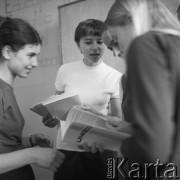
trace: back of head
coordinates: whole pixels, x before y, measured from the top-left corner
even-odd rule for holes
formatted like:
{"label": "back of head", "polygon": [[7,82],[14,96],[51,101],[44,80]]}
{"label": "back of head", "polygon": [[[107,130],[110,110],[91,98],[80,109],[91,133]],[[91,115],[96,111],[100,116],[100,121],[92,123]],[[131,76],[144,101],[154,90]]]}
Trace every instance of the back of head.
{"label": "back of head", "polygon": [[37,31],[28,23],[22,19],[16,18],[4,17],[0,17],[0,58],[1,56],[2,48],[7,45],[8,46],[15,52],[16,52],[21,49],[26,45],[28,44],[33,45],[37,45],[42,43],[41,39]]}
{"label": "back of head", "polygon": [[160,0],[116,0],[110,9],[108,13],[108,15],[104,23],[108,26],[126,26],[124,25],[130,24],[134,25],[135,31],[135,35],[140,35],[154,28],[162,29],[166,28],[175,30],[180,31],[180,25],[177,19]]}
{"label": "back of head", "polygon": [[103,32],[105,28],[105,26],[103,22],[99,20],[93,19],[87,19],[87,20],[80,22],[76,28],[75,33],[75,34],[74,38],[76,43],[78,44],[81,38],[85,37],[86,36],[99,36],[101,37]]}

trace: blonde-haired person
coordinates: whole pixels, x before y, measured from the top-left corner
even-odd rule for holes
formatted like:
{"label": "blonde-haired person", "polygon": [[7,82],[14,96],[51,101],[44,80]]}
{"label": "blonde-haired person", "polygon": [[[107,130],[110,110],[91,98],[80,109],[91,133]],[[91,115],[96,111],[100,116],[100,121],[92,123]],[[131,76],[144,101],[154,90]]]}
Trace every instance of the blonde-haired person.
{"label": "blonde-haired person", "polygon": [[[152,179],[157,178],[177,178],[180,174],[179,170],[180,168],[180,157],[179,153],[180,149],[180,77],[180,25],[177,19],[166,7],[160,0],[116,0],[109,11],[105,22],[112,39],[112,41],[107,41],[107,33],[104,33],[103,40],[109,48],[113,49],[114,44],[118,44],[121,52],[126,60],[127,66],[127,82],[129,98],[130,102],[126,108],[129,110],[131,116],[130,120],[134,125],[134,135],[123,143],[121,151],[123,155],[127,160],[130,166],[129,172],[134,168],[132,163],[136,163],[137,170],[135,174],[126,172],[130,178],[137,176],[136,178],[148,178]],[[168,174],[168,164],[171,170]]]}

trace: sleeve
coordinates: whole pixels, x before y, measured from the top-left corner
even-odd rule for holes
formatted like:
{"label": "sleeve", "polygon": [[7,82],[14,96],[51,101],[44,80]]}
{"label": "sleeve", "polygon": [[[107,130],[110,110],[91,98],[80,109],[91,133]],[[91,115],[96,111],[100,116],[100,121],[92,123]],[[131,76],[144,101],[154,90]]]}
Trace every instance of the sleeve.
{"label": "sleeve", "polygon": [[64,78],[63,73],[63,69],[64,71],[63,64],[58,70],[55,81],[55,86],[56,90],[60,91],[64,91],[64,81],[63,76]]}
{"label": "sleeve", "polygon": [[130,107],[131,116],[134,123],[134,127],[135,131],[133,137],[124,141],[122,148],[122,152],[124,156],[128,158],[130,162],[143,163],[149,163],[147,162],[155,163],[158,159],[162,162],[167,162],[169,157],[171,153],[172,144],[173,140],[173,132],[174,126],[172,118],[173,118],[173,112],[172,91],[170,83],[170,74],[167,63],[164,53],[160,48],[155,40],[156,39],[143,39],[143,37],[139,37],[133,41],[129,49],[127,59],[127,71],[128,79],[129,95],[131,100]]}
{"label": "sleeve", "polygon": [[3,108],[4,110],[3,103],[3,96],[1,92],[0,90],[0,125],[3,120]]}
{"label": "sleeve", "polygon": [[118,72],[118,74],[116,74],[116,79],[115,77],[113,88],[114,86],[113,92],[111,96],[111,98],[120,98],[122,93],[121,86],[120,85],[122,74]]}

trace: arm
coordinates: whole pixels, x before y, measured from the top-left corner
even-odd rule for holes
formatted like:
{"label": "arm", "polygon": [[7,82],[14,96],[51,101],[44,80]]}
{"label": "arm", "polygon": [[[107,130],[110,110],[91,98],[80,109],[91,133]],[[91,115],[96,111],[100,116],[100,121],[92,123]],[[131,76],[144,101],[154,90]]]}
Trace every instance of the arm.
{"label": "arm", "polygon": [[29,148],[5,154],[0,154],[0,173],[3,173],[32,163],[44,168],[48,169],[52,171],[56,171],[63,161],[64,157],[64,154],[57,151],[58,150],[47,148]]}
{"label": "arm", "polygon": [[105,117],[106,117],[106,119],[114,121],[121,121],[122,119],[122,114],[120,102],[120,98],[112,98],[110,101],[110,108],[111,106],[110,114],[106,115],[102,115]]}
{"label": "arm", "polygon": [[145,39],[145,40],[140,37],[133,42],[130,47],[127,59],[128,67],[127,71],[128,75],[129,91],[131,100],[131,104],[130,109],[132,117],[132,121],[134,124],[134,136],[126,141],[122,147],[122,151],[124,156],[128,158],[130,162],[145,163],[152,162],[156,162],[158,158],[162,162],[166,162],[170,156],[173,139],[173,132],[174,126],[172,118],[173,118],[173,105],[172,90],[170,82],[170,75],[168,67],[167,59],[165,59],[165,55],[162,51],[158,45],[156,40],[151,38]]}
{"label": "arm", "polygon": [[117,126],[118,125],[121,120],[122,122],[122,111],[121,107],[122,97],[123,93],[122,88],[120,84],[122,78],[122,74],[118,79],[116,83],[115,84],[114,88],[114,92],[111,97],[109,104],[110,109],[110,113],[107,115],[103,115],[108,121],[108,122],[114,126]]}

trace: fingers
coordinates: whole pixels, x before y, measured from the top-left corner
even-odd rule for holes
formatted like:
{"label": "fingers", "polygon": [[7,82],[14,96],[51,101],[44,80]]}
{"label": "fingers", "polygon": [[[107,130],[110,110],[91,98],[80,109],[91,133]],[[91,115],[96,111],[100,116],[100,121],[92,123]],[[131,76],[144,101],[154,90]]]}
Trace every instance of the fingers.
{"label": "fingers", "polygon": [[65,158],[65,155],[61,152],[57,151],[56,154],[56,156],[54,160],[55,160],[52,166],[52,169],[51,170],[55,172],[56,172],[63,162]]}
{"label": "fingers", "polygon": [[49,118],[44,117],[42,120],[43,124],[48,127],[52,128],[58,125],[59,124],[59,120],[58,119],[53,117]]}
{"label": "fingers", "polygon": [[104,152],[104,148],[102,144],[101,143],[99,144],[96,142],[92,142],[91,145],[91,152],[94,153],[95,153],[99,151],[100,153]]}
{"label": "fingers", "polygon": [[103,153],[104,151],[104,149],[103,144],[98,144],[98,146],[97,146],[100,153]]}
{"label": "fingers", "polygon": [[108,129],[115,130],[114,126],[108,122],[105,122],[105,124]]}
{"label": "fingers", "polygon": [[105,124],[107,128],[112,130],[115,131],[119,131],[119,126],[117,126],[113,125],[108,122],[105,122]]}
{"label": "fingers", "polygon": [[54,142],[49,136],[42,134],[35,134],[36,140],[36,144],[40,146],[41,147],[49,147],[53,148],[54,144]]}
{"label": "fingers", "polygon": [[61,165],[62,163],[63,162],[65,158],[65,154],[61,152],[57,151],[56,159]]}
{"label": "fingers", "polygon": [[96,142],[92,142],[91,145],[91,151],[92,153],[96,153],[98,150],[96,144]]}
{"label": "fingers", "polygon": [[65,158],[65,157],[64,153],[60,152],[59,151],[54,149],[55,150],[51,150],[52,152],[52,159],[50,159],[50,162],[48,166],[47,165],[47,169],[52,170],[50,171],[56,172],[63,162]]}
{"label": "fingers", "polygon": [[107,120],[107,122],[113,126],[117,127],[118,126],[120,125],[121,121],[117,120]]}
{"label": "fingers", "polygon": [[99,151],[100,153],[104,152],[104,148],[102,144],[100,143],[99,145],[97,142],[93,142],[92,141],[91,146],[88,146],[87,142],[84,142],[83,145],[83,147],[86,152],[90,152],[95,153]]}
{"label": "fingers", "polygon": [[86,152],[91,152],[91,148],[92,147],[88,146],[87,142],[83,142],[83,147]]}
{"label": "fingers", "polygon": [[44,144],[45,146],[43,147],[48,147],[53,148],[54,146],[54,141],[53,140],[48,138],[44,138]]}

